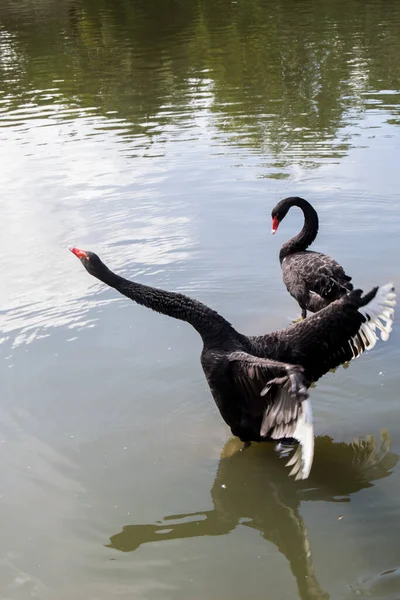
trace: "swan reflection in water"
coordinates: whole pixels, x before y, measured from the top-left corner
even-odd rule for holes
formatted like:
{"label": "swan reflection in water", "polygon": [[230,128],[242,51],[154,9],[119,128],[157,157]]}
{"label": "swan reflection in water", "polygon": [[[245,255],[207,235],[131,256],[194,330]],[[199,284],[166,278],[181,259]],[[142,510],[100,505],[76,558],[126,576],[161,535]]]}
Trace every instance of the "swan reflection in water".
{"label": "swan reflection in water", "polygon": [[127,525],[118,533],[112,536],[107,546],[124,552],[133,551],[146,543],[206,536],[227,535],[239,525],[258,530],[266,540],[274,544],[288,560],[302,600],[326,600],[330,595],[323,591],[314,573],[310,543],[305,525],[299,511],[300,503],[306,501],[349,502],[352,494],[372,486],[374,481],[389,476],[400,458],[390,451],[390,434],[382,430],[380,448],[373,436],[354,439],[351,443],[335,442],[328,436],[317,437],[314,464],[308,480],[295,482],[287,477],[283,461],[268,460],[268,452],[274,450],[260,444],[254,445],[245,451],[239,451],[243,444],[236,438],[230,439],[223,448],[211,495],[214,508],[210,510],[168,516],[156,524]]}

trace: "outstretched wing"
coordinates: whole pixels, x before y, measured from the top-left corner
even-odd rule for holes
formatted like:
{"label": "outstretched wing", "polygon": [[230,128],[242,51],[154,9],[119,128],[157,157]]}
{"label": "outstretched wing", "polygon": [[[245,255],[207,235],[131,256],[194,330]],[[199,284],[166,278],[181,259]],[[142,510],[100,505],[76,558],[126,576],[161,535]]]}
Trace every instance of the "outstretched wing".
{"label": "outstretched wing", "polygon": [[278,362],[273,360],[258,358],[244,352],[233,352],[228,356],[230,372],[235,384],[245,402],[245,420],[247,415],[250,420],[261,419],[259,436],[276,440],[287,438],[296,439],[300,444],[299,451],[295,453],[295,460],[291,459],[288,464],[294,465],[291,474],[296,476],[296,479],[308,477],[312,465],[314,442],[311,407],[308,399],[307,382],[304,377],[302,367]]}
{"label": "outstretched wing", "polygon": [[327,372],[373,348],[377,342],[379,333],[382,340],[386,342],[391,332],[394,314],[395,298],[394,288],[392,284],[388,284],[375,289],[363,296],[361,290],[355,290],[348,295],[341,298],[307,319],[286,329],[271,335],[270,342],[275,338],[278,346],[277,357],[283,360],[301,364],[305,369],[306,376],[315,381]]}

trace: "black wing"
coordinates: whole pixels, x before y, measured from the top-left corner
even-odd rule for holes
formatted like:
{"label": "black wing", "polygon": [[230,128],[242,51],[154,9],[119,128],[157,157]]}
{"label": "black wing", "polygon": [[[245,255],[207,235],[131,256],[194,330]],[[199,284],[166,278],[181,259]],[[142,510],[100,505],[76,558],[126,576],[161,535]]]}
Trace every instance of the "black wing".
{"label": "black wing", "polygon": [[366,350],[373,348],[377,341],[379,332],[382,340],[387,341],[392,328],[394,314],[395,296],[393,284],[388,284],[379,288],[375,288],[362,297],[362,290],[355,290],[303,321],[266,337],[264,342],[271,352],[272,346],[276,348],[275,357],[280,360],[302,365],[308,378],[315,381],[328,371],[360,355]]}
{"label": "black wing", "polygon": [[343,268],[331,257],[315,252],[307,251],[297,253],[287,257],[282,264],[283,275],[285,283],[289,289],[297,284],[304,285],[309,293],[312,292],[319,295],[323,300],[332,301],[353,290],[353,285],[350,283],[352,278],[346,274]]}
{"label": "black wing", "polygon": [[[287,429],[291,429],[289,425],[297,420],[299,404],[308,397],[307,388],[307,382],[303,375],[303,369],[297,365],[292,365],[272,360],[255,357],[245,352],[232,352],[228,357],[231,374],[236,384],[242,392],[242,396],[246,403],[246,410],[251,417],[264,417],[264,413],[268,415],[267,422],[263,424],[263,437],[274,427],[281,429],[279,438],[289,437]],[[277,435],[273,435],[274,439],[278,439]]]}
{"label": "black wing", "polygon": [[247,423],[257,423],[259,427],[258,435],[262,438],[278,440],[286,438],[294,438],[301,444],[287,465],[293,467],[290,475],[294,475],[296,479],[303,479],[308,477],[312,465],[314,448],[314,438],[311,406],[308,400],[308,382],[304,377],[302,367],[278,362],[273,360],[258,358],[244,352],[233,352],[228,356],[230,372],[236,388],[244,402],[242,423],[245,428]]}

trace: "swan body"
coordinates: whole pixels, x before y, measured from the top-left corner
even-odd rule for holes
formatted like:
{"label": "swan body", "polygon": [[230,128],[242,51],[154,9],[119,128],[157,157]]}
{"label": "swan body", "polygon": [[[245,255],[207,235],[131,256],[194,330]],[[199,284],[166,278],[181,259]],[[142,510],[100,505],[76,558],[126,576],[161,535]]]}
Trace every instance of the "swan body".
{"label": "swan body", "polygon": [[364,296],[359,289],[341,298],[312,317],[285,329],[260,336],[248,337],[236,331],[230,323],[211,308],[183,294],[165,291],[128,280],[112,272],[94,253],[71,247],[71,251],[77,256],[90,274],[137,303],[158,312],[190,323],[202,337],[201,364],[212,394],[222,417],[233,433],[247,445],[252,441],[297,440],[300,446],[288,463],[293,467],[291,473],[298,479],[307,478],[312,465],[314,441],[311,406],[308,396],[308,387],[329,370],[373,347],[378,339],[377,330],[385,341],[391,332],[395,301],[394,289],[392,284],[373,289]]}
{"label": "swan body", "polygon": [[310,203],[300,197],[290,197],[284,199],[277,204],[272,211],[272,233],[276,233],[279,225],[292,206],[298,206],[304,213],[304,225],[300,233],[291,239],[282,246],[279,257],[283,276],[283,280],[288,291],[297,301],[301,309],[303,318],[307,317],[307,311],[314,313],[320,310],[349,292],[353,290],[352,279],[334,259],[322,253],[307,250],[317,236],[319,225],[318,215]]}

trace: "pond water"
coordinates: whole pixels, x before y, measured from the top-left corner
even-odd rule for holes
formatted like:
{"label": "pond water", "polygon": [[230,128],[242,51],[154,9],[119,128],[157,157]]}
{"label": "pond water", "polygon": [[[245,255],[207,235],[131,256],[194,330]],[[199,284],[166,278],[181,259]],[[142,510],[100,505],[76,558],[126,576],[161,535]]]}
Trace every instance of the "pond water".
{"label": "pond water", "polygon": [[113,270],[144,283],[189,294],[216,308],[243,333],[258,334],[287,325],[300,311],[283,286],[278,258],[279,246],[302,227],[301,212],[293,208],[276,236],[270,236],[270,211],[284,196],[299,195],[311,201],[320,215],[320,232],[314,247],[335,257],[365,290],[391,280],[400,288],[399,240],[400,232],[400,4],[371,0],[275,0],[8,0],[2,0],[0,11],[0,242],[1,264],[0,309],[0,596],[2,600],[104,600],[114,598],[142,600],[336,599],[369,598],[391,600],[400,598],[400,496],[399,317],[389,342],[321,379],[311,393],[317,438],[314,464],[308,481],[294,482],[271,445],[254,445],[244,454],[217,412],[200,366],[201,339],[189,326],[136,306],[89,276],[67,249],[69,243],[97,252]]}

